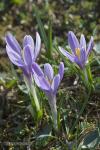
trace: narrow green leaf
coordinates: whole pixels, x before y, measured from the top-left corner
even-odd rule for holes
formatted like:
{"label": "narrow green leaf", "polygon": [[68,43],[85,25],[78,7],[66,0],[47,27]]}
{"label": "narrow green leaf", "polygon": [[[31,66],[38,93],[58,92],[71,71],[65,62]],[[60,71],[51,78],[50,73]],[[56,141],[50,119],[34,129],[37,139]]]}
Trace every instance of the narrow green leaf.
{"label": "narrow green leaf", "polygon": [[48,35],[48,54],[49,58],[51,58],[51,54],[52,46],[52,27],[51,20],[49,20],[49,24]]}
{"label": "narrow green leaf", "polygon": [[98,130],[93,130],[95,131],[92,131],[86,134],[84,138],[81,142],[78,149],[80,148],[85,149],[87,148],[92,149],[96,147],[100,142],[100,136]]}
{"label": "narrow green leaf", "polygon": [[35,13],[36,17],[36,18],[40,32],[44,43],[47,50],[48,50],[48,43],[47,36],[45,32],[43,24],[40,17],[38,8],[34,5],[33,4],[33,9]]}

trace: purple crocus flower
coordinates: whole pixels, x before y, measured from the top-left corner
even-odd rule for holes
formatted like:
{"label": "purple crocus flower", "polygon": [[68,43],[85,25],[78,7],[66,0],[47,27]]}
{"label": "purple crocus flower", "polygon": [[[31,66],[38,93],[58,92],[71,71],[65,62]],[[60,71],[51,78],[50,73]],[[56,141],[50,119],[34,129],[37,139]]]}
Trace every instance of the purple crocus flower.
{"label": "purple crocus flower", "polygon": [[63,55],[67,57],[70,61],[75,63],[82,69],[83,69],[88,59],[88,57],[90,53],[93,48],[94,44],[93,42],[93,38],[92,36],[89,42],[88,46],[86,46],[86,41],[84,36],[82,33],[80,40],[80,44],[79,42],[75,35],[72,31],[69,31],[68,34],[68,43],[71,49],[72,53],[71,55],[68,51],[67,51],[61,47],[59,47],[59,49]]}
{"label": "purple crocus flower", "polygon": [[6,50],[10,60],[11,60],[12,63],[21,68],[24,74],[27,78],[29,80],[31,79],[32,69],[32,65],[33,63],[36,59],[40,51],[41,41],[40,37],[38,33],[36,33],[36,41],[35,45],[34,42],[31,36],[30,35],[26,35],[23,40],[23,48],[21,48],[19,44],[15,38],[11,33],[8,33],[6,36]]}
{"label": "purple crocus flower", "polygon": [[59,70],[57,75],[54,76],[54,74],[53,69],[49,63],[44,64],[44,70],[43,72],[37,63],[33,63],[33,69],[34,75],[34,79],[38,87],[42,89],[45,93],[48,98],[49,103],[51,110],[54,122],[54,126],[57,130],[57,115],[56,100],[56,96],[57,90],[61,81],[63,77],[64,71],[64,65],[62,61],[59,66]]}
{"label": "purple crocus flower", "polygon": [[[41,40],[39,35],[40,34],[36,33],[36,41],[34,45],[34,41],[30,35],[26,35],[23,40],[23,48],[21,48],[19,44],[15,38],[11,33],[8,33],[6,36],[6,50],[10,60],[11,60],[11,62],[22,69],[24,76],[24,80],[28,89],[29,93],[33,96],[34,100],[34,106],[36,106],[36,112],[34,112],[38,115],[35,117],[40,118],[42,113],[42,112],[40,108],[40,106],[36,92],[32,76],[33,75],[32,66],[33,62],[35,62],[38,55],[40,51],[41,44]],[[33,104],[32,105],[33,107]]]}

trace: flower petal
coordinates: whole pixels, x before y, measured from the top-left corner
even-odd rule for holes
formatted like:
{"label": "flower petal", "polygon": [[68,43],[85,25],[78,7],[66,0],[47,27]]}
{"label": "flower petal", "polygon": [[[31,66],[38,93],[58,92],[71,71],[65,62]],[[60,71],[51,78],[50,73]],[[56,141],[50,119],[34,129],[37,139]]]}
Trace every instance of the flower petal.
{"label": "flower petal", "polygon": [[24,38],[23,43],[23,47],[28,46],[26,45],[30,45],[33,49],[34,51],[34,43],[33,39],[30,35],[26,35]]}
{"label": "flower petal", "polygon": [[88,56],[93,48],[94,44],[93,38],[92,36],[88,45],[87,52],[87,56]]}
{"label": "flower petal", "polygon": [[51,87],[54,93],[55,94],[56,94],[58,87],[60,83],[60,75],[58,74],[54,77]]}
{"label": "flower petal", "polygon": [[86,52],[86,41],[84,35],[82,33],[80,40],[80,49],[83,48],[84,48]]}
{"label": "flower petal", "polygon": [[12,50],[16,51],[17,53],[21,55],[21,48],[19,44],[15,38],[11,33],[8,33],[6,36],[6,42],[9,46],[10,48],[11,46]]}
{"label": "flower petal", "polygon": [[76,48],[80,48],[78,40],[75,35],[72,31],[69,31],[68,34],[68,42],[73,53],[76,54],[75,50]]}
{"label": "flower petal", "polygon": [[80,60],[82,64],[82,66],[84,66],[86,62],[87,58],[86,56],[86,52],[84,48],[81,48],[80,55]]}
{"label": "flower petal", "polygon": [[49,91],[50,90],[50,86],[46,80],[43,76],[38,76],[35,72],[34,74],[34,78],[35,82],[39,88],[43,89],[41,90]]}
{"label": "flower petal", "polygon": [[20,55],[15,51],[12,51],[14,50],[10,47],[8,46],[10,45],[6,45],[6,49],[8,56],[12,63],[20,67],[23,67],[24,65],[24,64]]}
{"label": "flower petal", "polygon": [[70,61],[74,62],[74,56],[72,55],[64,49],[61,47],[59,47],[60,52],[69,59],[70,59]]}
{"label": "flower petal", "polygon": [[64,73],[64,63],[62,62],[60,62],[59,68],[59,72],[58,72],[60,76],[60,80],[62,80]]}
{"label": "flower petal", "polygon": [[39,76],[44,76],[43,72],[39,65],[38,64],[34,62],[32,65],[33,74],[34,72]]}
{"label": "flower petal", "polygon": [[74,61],[82,70],[83,66],[83,65],[77,56],[74,58]]}
{"label": "flower petal", "polygon": [[47,64],[44,64],[44,76],[46,77],[51,81],[53,78],[54,73],[52,67],[49,63],[45,63]]}
{"label": "flower petal", "polygon": [[30,66],[30,68],[32,64],[32,60],[31,51],[32,50],[31,46],[28,45],[24,47],[24,58],[23,58],[26,66]]}
{"label": "flower petal", "polygon": [[31,78],[31,74],[30,74],[28,66],[25,65],[22,67],[21,68],[24,74],[28,79]]}
{"label": "flower petal", "polygon": [[27,46],[28,44],[30,46],[31,50],[30,49],[32,59],[34,59],[34,43],[33,39],[30,35],[26,35],[24,38],[23,43],[23,47]]}
{"label": "flower petal", "polygon": [[41,39],[39,33],[37,31],[36,36],[36,41],[34,54],[35,60],[38,56],[40,51],[41,45]]}

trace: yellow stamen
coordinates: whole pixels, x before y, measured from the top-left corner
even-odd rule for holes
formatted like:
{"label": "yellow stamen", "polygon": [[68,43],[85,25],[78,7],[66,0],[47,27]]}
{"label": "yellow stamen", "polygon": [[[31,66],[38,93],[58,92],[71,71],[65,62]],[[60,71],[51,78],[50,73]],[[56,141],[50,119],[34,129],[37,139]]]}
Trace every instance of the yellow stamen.
{"label": "yellow stamen", "polygon": [[52,80],[50,80],[46,75],[46,78],[50,84],[51,85],[52,84]]}
{"label": "yellow stamen", "polygon": [[52,80],[49,80],[50,86],[52,84]]}
{"label": "yellow stamen", "polygon": [[80,58],[80,48],[76,48],[75,51],[76,51],[76,55]]}

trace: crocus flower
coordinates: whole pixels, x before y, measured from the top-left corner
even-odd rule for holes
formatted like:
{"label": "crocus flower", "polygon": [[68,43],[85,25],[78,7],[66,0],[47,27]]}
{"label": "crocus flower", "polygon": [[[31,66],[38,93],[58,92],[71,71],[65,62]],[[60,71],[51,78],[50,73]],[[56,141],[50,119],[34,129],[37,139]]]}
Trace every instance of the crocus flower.
{"label": "crocus flower", "polygon": [[92,36],[89,42],[88,46],[86,46],[86,42],[85,38],[83,34],[81,35],[80,42],[78,40],[74,33],[71,31],[69,31],[68,34],[68,43],[71,49],[72,53],[71,55],[68,51],[67,51],[61,47],[59,47],[59,49],[63,55],[67,57],[70,61],[76,63],[82,70],[87,62],[88,58],[88,57],[90,53],[93,48],[94,43],[93,42],[93,38]]}
{"label": "crocus flower", "polygon": [[38,55],[40,51],[41,44],[41,40],[39,35],[40,34],[36,33],[36,41],[34,45],[34,41],[30,35],[26,35],[23,40],[23,48],[21,48],[21,47],[15,38],[11,33],[8,33],[6,36],[6,50],[10,60],[11,60],[11,62],[22,69],[24,76],[24,80],[28,89],[29,92],[29,94],[30,92],[34,99],[34,106],[33,105],[33,101],[32,103],[33,109],[36,105],[36,110],[35,114],[36,114],[38,115],[34,118],[40,118],[42,113],[40,107],[40,106],[36,92],[33,80],[32,75],[33,75],[32,66],[33,62],[35,62]]}
{"label": "crocus flower", "polygon": [[28,79],[29,80],[31,79],[32,69],[32,64],[36,59],[39,53],[41,44],[41,40],[39,35],[40,34],[36,33],[36,41],[35,45],[34,42],[31,36],[30,35],[26,35],[23,40],[23,48],[21,48],[21,47],[15,38],[11,33],[8,33],[6,36],[6,50],[10,60],[11,60],[12,63],[21,68],[24,74]]}
{"label": "crocus flower", "polygon": [[56,96],[57,90],[61,81],[63,77],[64,71],[64,64],[61,62],[59,66],[59,70],[57,75],[54,76],[54,74],[53,69],[49,63],[44,64],[44,68],[43,72],[37,63],[33,63],[33,65],[34,79],[36,83],[39,88],[42,89],[48,98],[49,103],[51,110],[54,122],[54,127],[57,128],[57,113],[56,100]]}

